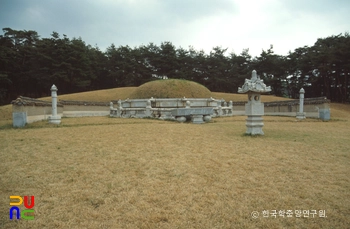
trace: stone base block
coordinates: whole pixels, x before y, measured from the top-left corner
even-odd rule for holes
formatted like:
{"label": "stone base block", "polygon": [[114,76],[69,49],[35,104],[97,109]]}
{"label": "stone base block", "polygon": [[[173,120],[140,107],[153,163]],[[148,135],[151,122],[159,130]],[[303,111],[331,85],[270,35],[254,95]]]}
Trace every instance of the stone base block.
{"label": "stone base block", "polygon": [[191,118],[192,123],[197,124],[199,124],[204,123],[203,119],[203,115],[192,115]]}
{"label": "stone base block", "polygon": [[179,122],[186,122],[187,119],[185,118],[187,117],[181,116],[177,117],[176,116],[176,120]]}
{"label": "stone base block", "polygon": [[264,135],[264,131],[263,133],[262,128],[264,126],[263,122],[263,118],[260,116],[248,116],[248,118],[246,120],[246,128],[247,126],[246,134],[253,135]]}
{"label": "stone base block", "polygon": [[296,116],[297,119],[305,119],[306,118],[305,113],[306,112],[298,112]]}
{"label": "stone base block", "polygon": [[48,120],[49,120],[49,123],[56,124],[60,124],[61,122],[61,117],[59,116],[50,116]]}

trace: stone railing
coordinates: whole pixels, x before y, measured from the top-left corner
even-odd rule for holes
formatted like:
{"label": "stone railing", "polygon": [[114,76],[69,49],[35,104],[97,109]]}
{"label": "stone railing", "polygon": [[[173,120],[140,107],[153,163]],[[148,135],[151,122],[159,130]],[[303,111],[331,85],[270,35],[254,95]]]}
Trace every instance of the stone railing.
{"label": "stone railing", "polygon": [[[132,117],[137,118],[144,118],[146,117],[173,120],[177,120],[181,122],[191,119],[195,123],[200,123],[203,121],[209,121],[211,117],[224,116],[232,116],[232,102],[227,103],[223,100],[217,100],[213,98],[187,98],[169,98],[157,99],[153,98],[147,99],[132,99],[113,101],[110,104],[110,117],[121,117],[128,118]],[[184,112],[182,116],[180,110]]]}

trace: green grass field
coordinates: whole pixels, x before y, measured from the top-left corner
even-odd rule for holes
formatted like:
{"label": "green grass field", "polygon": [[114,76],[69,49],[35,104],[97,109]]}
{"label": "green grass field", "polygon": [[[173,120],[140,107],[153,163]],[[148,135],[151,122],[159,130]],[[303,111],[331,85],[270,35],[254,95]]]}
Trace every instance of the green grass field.
{"label": "green grass field", "polygon": [[[350,105],[331,104],[331,121],[325,122],[315,119],[299,121],[292,117],[264,117],[264,136],[253,137],[245,136],[245,116],[215,118],[209,123],[199,125],[147,119],[128,119],[103,117],[63,118],[60,126],[52,126],[45,121],[30,124],[20,130],[9,127],[11,110],[6,106],[0,107],[0,159],[0,228],[316,228],[349,228],[350,202]],[[10,195],[27,196],[35,195],[34,220],[9,220]],[[87,100],[97,99],[107,101],[127,96],[130,88],[121,92],[116,89],[62,96],[61,99]],[[241,95],[217,93],[214,97],[237,101],[247,99]],[[295,210],[317,210],[317,215],[296,217]],[[271,214],[273,210],[293,210],[292,218],[282,214],[275,217]],[[263,96],[264,101],[284,99],[275,97]],[[318,210],[325,210],[326,217],[320,217]],[[251,214],[256,211],[260,215],[255,220]],[[264,209],[269,211],[268,217],[263,216]]]}

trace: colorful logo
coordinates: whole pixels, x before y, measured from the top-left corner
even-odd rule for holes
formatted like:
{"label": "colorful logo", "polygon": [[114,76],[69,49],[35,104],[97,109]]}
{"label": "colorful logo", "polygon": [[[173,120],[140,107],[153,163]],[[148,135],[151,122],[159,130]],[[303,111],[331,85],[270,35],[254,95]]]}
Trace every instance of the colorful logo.
{"label": "colorful logo", "polygon": [[[29,197],[28,196],[24,196],[24,202],[21,196],[10,196],[10,206],[14,206],[9,209],[9,216],[12,221],[14,213],[15,210],[16,218],[16,219],[20,219],[21,218],[27,220],[34,220],[34,215],[25,215],[28,213],[34,213],[34,209],[31,208],[33,208],[35,204],[34,200],[34,196],[31,196],[30,205],[29,205],[28,201]],[[24,203],[24,207],[28,209],[26,209],[21,211],[19,207],[22,203]],[[16,202],[11,202],[11,199],[17,199],[20,201]]]}

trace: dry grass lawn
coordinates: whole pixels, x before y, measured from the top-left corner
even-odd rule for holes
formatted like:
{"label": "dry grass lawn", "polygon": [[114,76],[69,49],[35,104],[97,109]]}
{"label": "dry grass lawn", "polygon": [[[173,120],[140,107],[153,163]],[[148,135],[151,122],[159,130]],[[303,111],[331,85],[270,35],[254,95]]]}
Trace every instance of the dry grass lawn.
{"label": "dry grass lawn", "polygon": [[[332,104],[332,120],[326,123],[312,118],[301,121],[286,117],[265,117],[264,136],[256,137],[245,136],[245,117],[241,116],[213,119],[211,123],[199,125],[147,119],[124,119],[104,117],[74,118],[63,118],[60,126],[56,127],[44,122],[33,123],[22,129],[5,128],[0,130],[0,228],[316,228],[350,228],[350,142],[350,105]],[[9,220],[9,195],[35,195],[35,219],[31,221],[21,220]],[[263,210],[307,210],[326,210],[326,217],[284,217],[262,217]],[[255,220],[250,214],[255,210],[261,215]]]}

